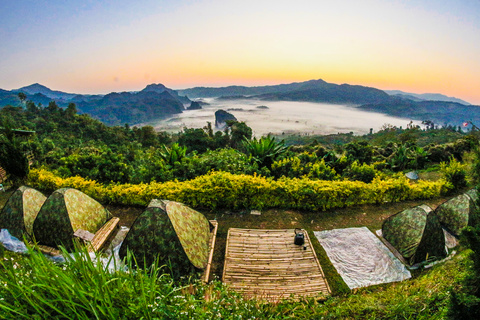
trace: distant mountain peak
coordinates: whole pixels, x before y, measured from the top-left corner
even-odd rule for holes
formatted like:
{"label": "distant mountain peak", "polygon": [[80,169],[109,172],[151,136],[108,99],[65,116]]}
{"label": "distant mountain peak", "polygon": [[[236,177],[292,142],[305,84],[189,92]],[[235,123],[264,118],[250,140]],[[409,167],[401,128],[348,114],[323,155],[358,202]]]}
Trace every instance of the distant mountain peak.
{"label": "distant mountain peak", "polygon": [[35,84],[28,85],[15,90],[16,91],[21,92],[25,92],[31,94],[49,92],[53,92],[51,89],[45,86],[38,83],[33,83]]}
{"label": "distant mountain peak", "polygon": [[167,87],[160,83],[156,84],[150,84],[145,87],[142,91],[153,91],[161,93],[161,92],[170,90],[172,89],[167,88]]}
{"label": "distant mountain peak", "polygon": [[183,97],[179,96],[178,92],[172,89],[168,88],[159,82],[158,84],[150,84],[145,87],[141,92],[152,92],[161,93],[166,92],[170,94],[172,96],[181,101],[182,103],[187,104],[191,103],[191,102],[187,97]]}
{"label": "distant mountain peak", "polygon": [[38,83],[35,83],[28,86],[23,87],[15,90],[11,90],[14,92],[23,92],[30,95],[41,94],[51,99],[62,99],[67,100],[72,98],[76,95],[74,94],[67,93],[60,91],[55,91],[43,85]]}

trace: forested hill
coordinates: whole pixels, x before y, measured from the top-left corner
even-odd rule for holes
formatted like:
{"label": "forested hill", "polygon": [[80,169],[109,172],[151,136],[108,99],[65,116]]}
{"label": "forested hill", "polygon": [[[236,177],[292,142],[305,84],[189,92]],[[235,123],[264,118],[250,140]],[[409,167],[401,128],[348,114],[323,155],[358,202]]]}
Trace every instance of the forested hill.
{"label": "forested hill", "polygon": [[[480,107],[471,105],[466,102],[462,104],[462,100],[438,94],[416,95],[414,96],[406,93],[399,95],[397,91],[392,91],[390,95],[381,90],[369,87],[345,84],[339,85],[328,83],[322,80],[312,80],[306,82],[269,86],[249,87],[235,86],[216,88],[199,87],[179,91],[179,93],[193,98],[200,97],[219,97],[232,99],[247,98],[275,101],[300,101],[355,105],[360,109],[420,121],[429,120],[441,125],[447,124],[457,126],[466,121],[471,121],[475,123],[480,123]],[[435,100],[424,100],[427,98],[435,98]]]}
{"label": "forested hill", "polygon": [[158,119],[165,118],[174,114],[182,113],[184,108],[181,102],[166,91],[159,93],[152,91],[142,91],[137,93],[130,93],[126,92],[120,93],[111,93],[98,100],[92,100],[87,102],[83,101],[76,103],[80,111],[87,113],[109,125],[119,125],[127,123],[134,124],[150,121],[153,119]]}
{"label": "forested hill", "polygon": [[432,97],[439,99],[445,99],[451,101],[429,100],[421,100],[432,95],[422,95],[400,94],[390,95],[379,89],[364,86],[344,84],[339,85],[326,82],[322,80],[309,80],[311,81],[269,86],[248,87],[244,86],[234,86],[215,88],[200,87],[176,91],[168,88],[161,84],[150,84],[140,92],[132,92],[112,93],[105,95],[85,95],[68,93],[52,90],[39,84],[35,84],[12,91],[0,90],[0,107],[8,105],[19,106],[24,104],[17,95],[21,92],[26,95],[26,99],[36,104],[48,105],[53,99],[58,106],[65,108],[71,103],[75,103],[80,113],[87,113],[109,125],[121,125],[127,123],[133,125],[159,119],[166,118],[184,111],[186,105],[192,103],[188,97],[193,99],[201,97],[215,97],[229,99],[243,99],[248,98],[275,101],[301,101],[352,105],[364,110],[379,112],[389,115],[421,121],[429,120],[441,125],[447,124],[457,126],[466,121],[480,123],[480,107],[458,103],[459,99],[436,94]]}
{"label": "forested hill", "polygon": [[470,105],[464,105],[456,102],[436,101],[414,101],[397,97],[386,103],[372,104],[367,104],[359,106],[360,109],[388,114],[389,115],[417,120],[421,121],[425,120],[429,120],[441,125],[447,124],[451,125],[458,126],[467,121],[471,121],[476,124],[480,123],[480,106]]}
{"label": "forested hill", "polygon": [[320,79],[296,83],[267,86],[248,87],[240,86],[233,86],[218,88],[212,88],[200,87],[178,91],[182,95],[186,95],[191,98],[204,97],[237,96],[248,96],[254,98],[269,100],[300,101],[359,104],[387,102],[391,97],[383,91],[374,88],[361,86],[344,84],[340,85],[328,83]]}
{"label": "forested hill", "polygon": [[188,98],[179,96],[177,92],[160,84],[152,84],[148,86],[140,92],[132,92],[112,93],[105,95],[89,95],[75,94],[52,90],[40,84],[33,84],[33,85],[10,91],[4,90],[0,90],[0,108],[8,105],[15,106],[20,106],[24,104],[19,97],[19,93],[24,93],[27,101],[46,106],[53,100],[60,107],[65,108],[71,103],[75,103],[77,108],[80,113],[87,113],[100,120],[108,125],[137,124],[155,119],[159,119],[183,112],[184,105],[191,102]]}

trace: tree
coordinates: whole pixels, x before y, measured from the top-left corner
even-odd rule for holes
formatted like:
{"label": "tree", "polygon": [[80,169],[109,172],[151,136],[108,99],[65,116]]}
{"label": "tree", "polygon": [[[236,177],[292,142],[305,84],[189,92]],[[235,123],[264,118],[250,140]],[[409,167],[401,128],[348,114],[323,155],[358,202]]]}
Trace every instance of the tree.
{"label": "tree", "polygon": [[188,152],[196,151],[200,153],[203,153],[208,150],[211,146],[212,139],[210,139],[207,133],[203,129],[197,128],[184,128],[183,132],[180,135],[178,141],[179,145],[187,147]]}
{"label": "tree", "polygon": [[29,164],[26,155],[22,152],[19,140],[16,138],[10,121],[7,119],[3,121],[4,132],[0,137],[0,166],[2,166],[7,173],[8,177],[11,179],[13,186],[19,185],[27,176],[29,172]]}
{"label": "tree", "polygon": [[24,92],[20,92],[19,91],[18,96],[22,104],[25,102],[27,97],[25,93]]}
{"label": "tree", "polygon": [[246,140],[250,140],[252,137],[252,129],[248,126],[247,126],[245,122],[239,122],[232,120],[227,120],[227,124],[231,131],[230,136],[230,146],[237,149],[243,145],[243,141]]}
{"label": "tree", "polygon": [[45,109],[52,114],[57,113],[60,108],[58,106],[56,102],[52,100],[48,103],[48,107]]}
{"label": "tree", "polygon": [[155,146],[158,145],[157,135],[154,128],[151,126],[144,126],[139,129],[135,131],[138,141],[145,147]]}
{"label": "tree", "polygon": [[373,146],[369,145],[367,141],[361,141],[357,142],[351,142],[345,145],[346,155],[348,160],[352,162],[356,160],[361,164],[365,163],[370,164],[373,158]]}
{"label": "tree", "polygon": [[72,119],[73,119],[77,112],[77,109],[75,103],[70,103],[67,108],[66,110],[66,114],[67,118]]}

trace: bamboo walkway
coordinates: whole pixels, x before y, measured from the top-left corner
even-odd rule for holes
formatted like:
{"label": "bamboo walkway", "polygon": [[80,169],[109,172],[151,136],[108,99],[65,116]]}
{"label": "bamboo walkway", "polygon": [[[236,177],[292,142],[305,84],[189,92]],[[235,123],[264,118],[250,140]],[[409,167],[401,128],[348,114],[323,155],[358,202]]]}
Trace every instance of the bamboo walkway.
{"label": "bamboo walkway", "polygon": [[248,298],[255,298],[275,302],[292,296],[297,299],[309,296],[319,297],[330,293],[329,287],[308,236],[307,232],[303,231],[305,235],[305,248],[294,244],[295,229],[272,230],[231,228],[228,232],[223,277],[223,282],[227,284],[233,289],[241,292]]}

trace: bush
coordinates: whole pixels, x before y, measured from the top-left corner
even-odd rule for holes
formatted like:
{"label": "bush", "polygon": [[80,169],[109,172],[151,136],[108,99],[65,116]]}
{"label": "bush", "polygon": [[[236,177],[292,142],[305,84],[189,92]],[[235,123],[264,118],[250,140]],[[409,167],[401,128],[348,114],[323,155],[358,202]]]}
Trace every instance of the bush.
{"label": "bush", "polygon": [[443,162],[440,163],[440,168],[441,172],[445,175],[445,179],[452,184],[455,190],[466,186],[466,167],[452,157],[451,156],[449,163]]}
{"label": "bush", "polygon": [[350,166],[348,170],[347,171],[346,175],[350,180],[357,181],[361,181],[367,183],[371,183],[374,178],[376,174],[376,169],[375,171],[374,165],[368,165],[364,163],[361,165],[357,162],[359,161],[354,161]]}
{"label": "bush", "polygon": [[318,161],[312,165],[310,171],[307,176],[311,179],[328,180],[333,180],[337,179],[337,175],[335,169],[331,168],[332,167],[327,166],[324,159],[320,160],[322,161]]}
{"label": "bush", "polygon": [[406,178],[402,176],[384,179],[376,178],[369,184],[358,181],[333,181],[313,180],[305,177],[301,178],[283,178],[276,180],[256,175],[239,175],[223,172],[213,172],[185,182],[171,181],[163,183],[156,182],[136,184],[115,184],[105,185],[78,177],[72,177],[63,179],[44,169],[33,169],[29,176],[30,186],[46,191],[52,191],[65,187],[71,187],[82,191],[101,202],[128,205],[146,205],[153,199],[165,199],[181,202],[196,208],[206,208],[212,210],[218,208],[241,209],[283,208],[289,209],[312,210],[316,211],[370,203],[396,202],[404,200],[423,199],[438,197],[449,190],[449,184],[445,180],[435,181],[419,181],[411,185]]}

